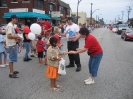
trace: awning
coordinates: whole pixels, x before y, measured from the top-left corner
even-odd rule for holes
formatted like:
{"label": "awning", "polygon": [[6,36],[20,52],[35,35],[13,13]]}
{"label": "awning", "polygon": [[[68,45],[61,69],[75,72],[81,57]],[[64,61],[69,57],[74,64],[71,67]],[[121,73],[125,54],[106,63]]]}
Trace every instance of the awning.
{"label": "awning", "polygon": [[51,20],[61,20],[61,18],[57,17],[51,17]]}
{"label": "awning", "polygon": [[4,14],[3,18],[10,18],[12,14],[16,14],[19,18],[39,18],[37,17],[47,19],[51,19],[48,15],[44,14],[42,14],[34,12],[8,12]]}

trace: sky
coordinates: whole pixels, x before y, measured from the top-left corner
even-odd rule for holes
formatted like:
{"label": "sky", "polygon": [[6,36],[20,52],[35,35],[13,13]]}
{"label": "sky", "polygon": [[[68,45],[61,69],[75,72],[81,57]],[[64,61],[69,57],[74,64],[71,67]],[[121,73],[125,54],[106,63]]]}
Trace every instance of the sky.
{"label": "sky", "polygon": [[[120,18],[122,18],[122,11],[124,11],[123,20],[125,22],[127,21],[128,17],[127,18],[128,14],[127,12],[129,8],[128,6],[130,6],[132,10],[131,10],[129,18],[133,18],[133,0],[81,0],[81,2],[79,4],[79,9],[78,7],[79,12],[83,12],[82,11],[87,13],[87,17],[90,17],[91,5],[91,3],[93,3],[92,8],[92,12],[95,11],[92,16],[94,18],[96,18],[96,14],[97,16],[98,14],[99,18],[103,18],[106,23],[109,23],[110,21],[112,22],[116,20],[114,19],[118,20],[118,16]],[[70,5],[72,12],[77,12],[77,6],[78,0],[61,0],[64,1],[66,3],[68,3]],[[100,9],[98,10],[95,9]]]}

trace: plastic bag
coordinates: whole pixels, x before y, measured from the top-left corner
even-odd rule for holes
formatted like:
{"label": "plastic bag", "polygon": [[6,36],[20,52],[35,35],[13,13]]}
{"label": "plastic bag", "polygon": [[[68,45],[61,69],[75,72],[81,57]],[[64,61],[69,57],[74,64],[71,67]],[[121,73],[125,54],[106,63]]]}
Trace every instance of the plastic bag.
{"label": "plastic bag", "polygon": [[66,71],[65,67],[66,69],[65,65],[65,61],[62,57],[60,61],[59,60],[59,64],[58,73],[61,75],[66,75]]}

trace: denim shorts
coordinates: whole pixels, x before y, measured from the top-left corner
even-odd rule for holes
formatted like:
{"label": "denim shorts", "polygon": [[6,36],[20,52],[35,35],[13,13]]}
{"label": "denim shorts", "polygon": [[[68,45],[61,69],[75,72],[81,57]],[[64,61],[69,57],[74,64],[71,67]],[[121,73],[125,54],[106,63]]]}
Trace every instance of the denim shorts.
{"label": "denim shorts", "polygon": [[6,51],[2,52],[0,54],[0,60],[2,60],[2,53],[4,55],[4,59],[8,58],[7,57],[7,55]]}
{"label": "denim shorts", "polygon": [[15,46],[8,46],[9,59],[9,62],[17,62],[18,56],[18,49],[17,45],[13,45]]}
{"label": "denim shorts", "polygon": [[103,55],[103,52],[94,56],[90,56],[89,63],[88,62],[89,73],[92,74],[93,77],[96,77],[97,75],[98,69]]}

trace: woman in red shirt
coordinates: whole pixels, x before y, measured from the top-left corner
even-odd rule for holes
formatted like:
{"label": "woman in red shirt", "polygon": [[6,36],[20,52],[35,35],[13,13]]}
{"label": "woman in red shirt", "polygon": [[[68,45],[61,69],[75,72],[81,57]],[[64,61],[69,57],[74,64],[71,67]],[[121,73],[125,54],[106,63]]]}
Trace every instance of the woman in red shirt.
{"label": "woman in red shirt", "polygon": [[87,51],[89,56],[90,56],[88,67],[89,69],[89,78],[85,80],[84,79],[85,84],[92,84],[96,83],[94,81],[94,79],[97,75],[98,69],[103,55],[103,51],[99,43],[95,37],[93,35],[89,34],[89,30],[86,28],[81,28],[79,32],[79,34],[76,39],[78,39],[80,37],[85,38],[85,43],[84,48],[80,48],[76,50],[78,51],[70,51],[74,54],[81,53]]}
{"label": "woman in red shirt", "polygon": [[38,35],[38,39],[37,44],[36,43],[38,55],[39,63],[43,64],[43,60],[42,59],[44,55],[43,56],[44,48],[44,41],[43,43],[41,35]]}

